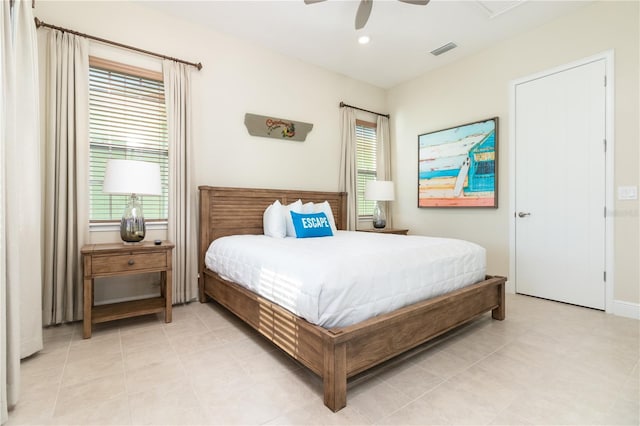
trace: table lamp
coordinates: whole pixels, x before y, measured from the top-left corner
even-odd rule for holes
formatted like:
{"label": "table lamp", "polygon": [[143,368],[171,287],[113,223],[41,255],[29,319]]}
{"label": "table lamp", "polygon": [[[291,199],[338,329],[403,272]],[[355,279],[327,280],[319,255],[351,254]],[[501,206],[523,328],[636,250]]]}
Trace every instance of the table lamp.
{"label": "table lamp", "polygon": [[109,194],[130,196],[121,220],[120,231],[121,238],[126,243],[137,243],[143,240],[145,236],[145,227],[143,211],[140,202],[139,195],[161,195],[160,167],[157,163],[130,160],[108,159],[106,167],[103,185],[103,192]]}
{"label": "table lamp", "polygon": [[382,202],[394,200],[394,189],[392,181],[369,181],[366,183],[364,199],[376,201],[373,213],[373,226],[377,229],[383,229],[386,225],[386,216],[381,204]]}

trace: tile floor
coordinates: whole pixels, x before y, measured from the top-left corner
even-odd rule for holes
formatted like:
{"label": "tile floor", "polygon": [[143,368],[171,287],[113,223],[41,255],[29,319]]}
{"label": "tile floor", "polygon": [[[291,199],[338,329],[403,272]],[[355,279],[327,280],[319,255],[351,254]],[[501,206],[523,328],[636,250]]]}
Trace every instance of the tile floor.
{"label": "tile floor", "polygon": [[347,407],[336,414],[323,407],[321,380],[273,347],[217,305],[194,303],[174,308],[174,322],[165,325],[160,314],[98,325],[91,339],[83,341],[81,323],[45,329],[44,351],[22,362],[22,395],[7,424],[99,425],[304,424],[440,424],[491,425],[514,424],[639,424],[639,345],[640,322],[587,309],[523,296],[507,295],[507,319],[502,322],[492,320],[488,314],[473,323],[413,352],[411,356],[384,366],[350,384]]}

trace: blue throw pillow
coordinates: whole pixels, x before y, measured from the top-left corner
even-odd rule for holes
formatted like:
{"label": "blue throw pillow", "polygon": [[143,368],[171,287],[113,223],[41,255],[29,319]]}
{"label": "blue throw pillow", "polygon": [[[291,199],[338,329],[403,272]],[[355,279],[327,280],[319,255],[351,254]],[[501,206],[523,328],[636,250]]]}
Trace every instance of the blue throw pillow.
{"label": "blue throw pillow", "polygon": [[325,213],[321,212],[319,213],[303,214],[290,211],[297,238],[317,237],[328,236],[334,236],[328,219]]}

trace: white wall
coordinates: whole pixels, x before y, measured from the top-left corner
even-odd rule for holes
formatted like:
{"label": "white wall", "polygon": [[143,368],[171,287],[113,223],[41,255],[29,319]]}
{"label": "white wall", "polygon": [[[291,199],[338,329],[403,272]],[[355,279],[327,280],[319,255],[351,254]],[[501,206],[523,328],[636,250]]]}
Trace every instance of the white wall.
{"label": "white wall", "polygon": [[[509,137],[509,85],[510,81],[611,49],[615,51],[615,185],[638,185],[639,131],[638,126],[639,112],[639,2],[597,2],[574,13],[522,35],[503,42],[473,56],[461,60],[398,86],[389,91],[388,98],[392,120],[397,198],[393,205],[395,225],[410,228],[413,233],[467,238],[488,248],[488,269],[490,273],[507,275],[509,271],[509,233],[508,164],[510,144]],[[417,209],[417,135],[493,116],[500,116],[499,147],[499,208],[495,210],[473,209]],[[638,265],[640,259],[638,205],[637,201],[617,201],[612,212],[615,216],[615,299],[636,304],[640,302],[640,276]]]}
{"label": "white wall", "polygon": [[[381,89],[279,54],[174,17],[140,3],[120,2],[75,2],[37,1],[34,13],[41,21],[193,62],[202,62],[204,69],[192,72],[193,120],[193,138],[196,157],[194,185],[239,186],[337,191],[338,187],[338,173],[340,153],[339,101],[374,110],[385,111],[386,93]],[[314,127],[304,143],[249,136],[243,122],[247,112],[313,123]],[[124,280],[111,281],[108,286],[96,285],[96,300],[128,297],[155,291],[151,284],[155,277],[142,277],[143,285],[134,289]],[[91,42],[91,53],[105,55],[115,59],[131,61],[135,64],[160,69],[159,61],[148,57],[107,47]],[[118,231],[91,233],[91,243],[119,241]],[[44,70],[46,29],[39,29],[40,70]],[[164,231],[151,231],[146,239],[164,238]],[[41,78],[41,93],[44,93],[44,80]]]}

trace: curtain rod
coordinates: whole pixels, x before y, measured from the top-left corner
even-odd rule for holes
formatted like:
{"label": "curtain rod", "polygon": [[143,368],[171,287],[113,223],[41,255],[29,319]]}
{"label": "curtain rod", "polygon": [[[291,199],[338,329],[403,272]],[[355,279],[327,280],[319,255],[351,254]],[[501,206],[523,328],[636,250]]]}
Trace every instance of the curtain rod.
{"label": "curtain rod", "polygon": [[346,104],[344,102],[340,102],[339,106],[342,107],[348,107],[356,109],[361,111],[368,112],[373,114],[390,118],[390,114],[384,114],[376,112],[361,108]]}
{"label": "curtain rod", "polygon": [[171,60],[189,65],[201,70],[203,66],[201,63],[193,63],[176,58],[152,52],[131,46],[105,39],[93,36],[46,23],[35,17],[34,19],[36,28],[45,27],[50,28],[80,36],[100,42],[143,53],[149,55]]}

